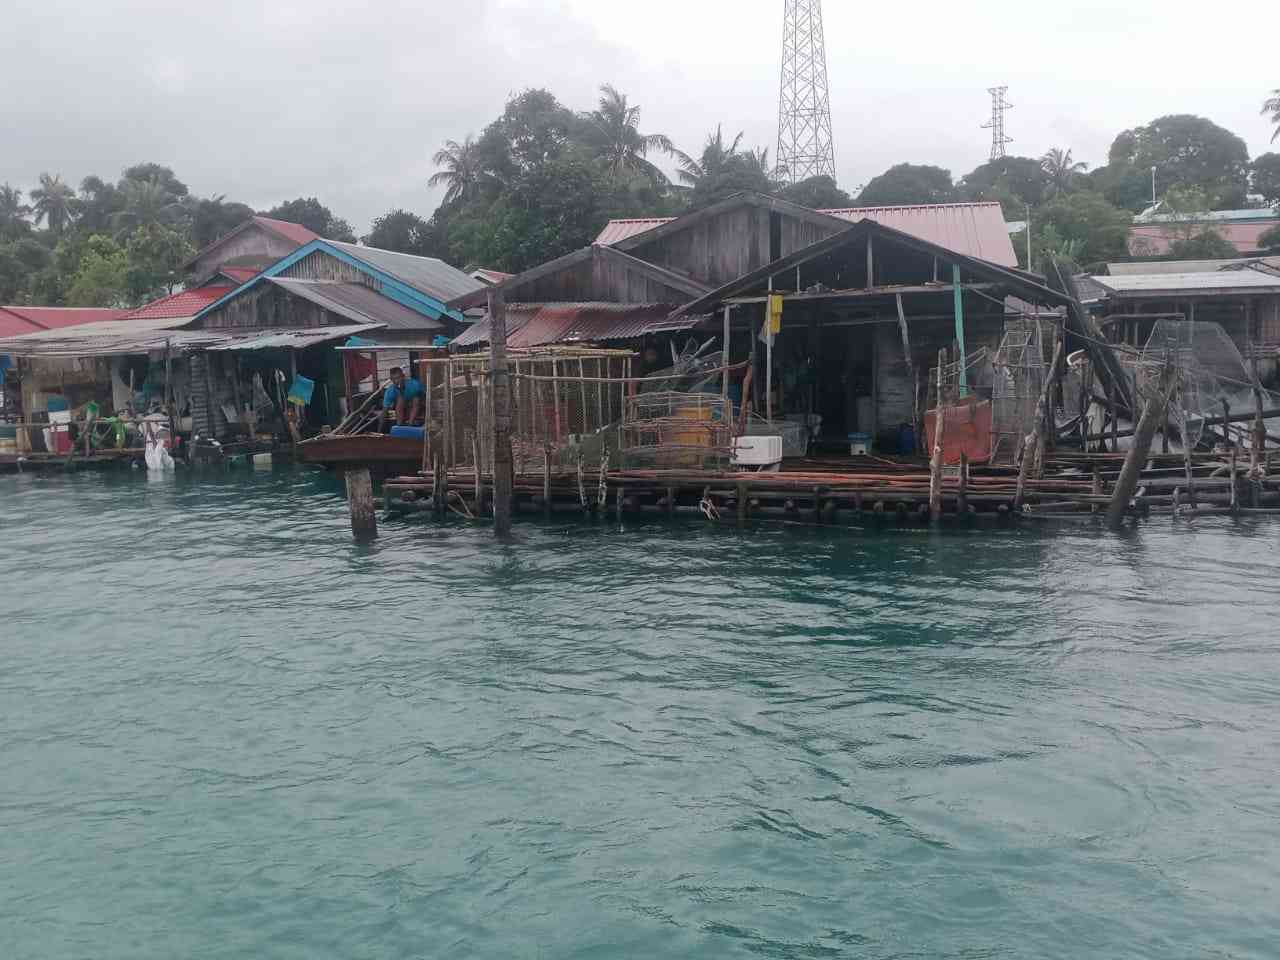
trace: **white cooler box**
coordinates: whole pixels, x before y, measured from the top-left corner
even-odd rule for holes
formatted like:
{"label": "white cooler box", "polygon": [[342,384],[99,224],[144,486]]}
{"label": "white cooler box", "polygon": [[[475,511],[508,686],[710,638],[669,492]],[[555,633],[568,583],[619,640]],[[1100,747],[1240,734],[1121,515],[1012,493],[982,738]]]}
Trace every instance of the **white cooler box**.
{"label": "white cooler box", "polygon": [[744,436],[736,438],[732,462],[734,466],[745,467],[766,467],[781,463],[783,455],[783,440],[781,436],[772,435],[770,436]]}

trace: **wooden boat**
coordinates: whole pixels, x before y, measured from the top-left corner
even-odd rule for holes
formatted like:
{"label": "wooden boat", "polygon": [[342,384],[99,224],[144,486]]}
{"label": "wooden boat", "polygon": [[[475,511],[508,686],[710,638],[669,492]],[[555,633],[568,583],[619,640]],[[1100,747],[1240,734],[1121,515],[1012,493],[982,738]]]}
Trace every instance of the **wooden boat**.
{"label": "wooden boat", "polygon": [[383,474],[406,472],[414,475],[422,468],[423,444],[420,439],[393,437],[381,434],[335,435],[329,434],[308,439],[297,446],[298,457],[304,462],[340,469],[355,466],[369,466],[373,471]]}

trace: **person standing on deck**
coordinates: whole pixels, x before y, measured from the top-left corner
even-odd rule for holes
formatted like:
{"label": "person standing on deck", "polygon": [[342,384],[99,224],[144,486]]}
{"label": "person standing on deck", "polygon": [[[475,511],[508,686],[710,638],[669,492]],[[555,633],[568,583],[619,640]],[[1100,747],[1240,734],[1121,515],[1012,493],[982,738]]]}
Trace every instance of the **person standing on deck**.
{"label": "person standing on deck", "polygon": [[425,393],[422,383],[415,378],[406,376],[402,368],[396,367],[389,372],[390,382],[384,393],[382,413],[379,418],[379,433],[383,432],[388,416],[394,415],[395,423],[401,425],[411,425],[418,422],[422,414]]}

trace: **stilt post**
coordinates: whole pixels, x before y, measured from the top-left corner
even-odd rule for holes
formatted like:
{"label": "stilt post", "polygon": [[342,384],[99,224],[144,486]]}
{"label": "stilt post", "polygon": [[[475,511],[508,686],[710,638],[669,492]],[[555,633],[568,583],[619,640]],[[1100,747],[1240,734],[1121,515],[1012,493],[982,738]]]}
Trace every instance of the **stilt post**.
{"label": "stilt post", "polygon": [[1162,420],[1169,397],[1172,368],[1166,365],[1161,373],[1158,387],[1146,404],[1135,433],[1134,442],[1126,458],[1108,506],[1106,521],[1109,528],[1116,531],[1122,528],[1127,507],[1136,490],[1153,441],[1156,430]]}
{"label": "stilt post", "polygon": [[509,536],[511,529],[511,517],[514,482],[514,471],[511,438],[511,387],[507,355],[505,294],[500,290],[492,287],[488,293],[488,307],[490,318],[490,380],[493,392],[492,413],[494,500],[495,535],[501,538]]}
{"label": "stilt post", "polygon": [[375,539],[377,535],[377,522],[371,475],[368,466],[346,470],[345,477],[353,536],[359,541]]}

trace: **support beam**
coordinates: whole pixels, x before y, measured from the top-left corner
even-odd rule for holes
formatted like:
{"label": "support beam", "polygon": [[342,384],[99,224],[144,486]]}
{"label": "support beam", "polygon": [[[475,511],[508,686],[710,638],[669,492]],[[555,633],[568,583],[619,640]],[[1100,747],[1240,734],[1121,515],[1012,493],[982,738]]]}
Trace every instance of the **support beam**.
{"label": "support beam", "polygon": [[365,466],[345,471],[345,478],[353,535],[357,541],[371,540],[377,537],[377,524],[372,481],[369,468]]}

